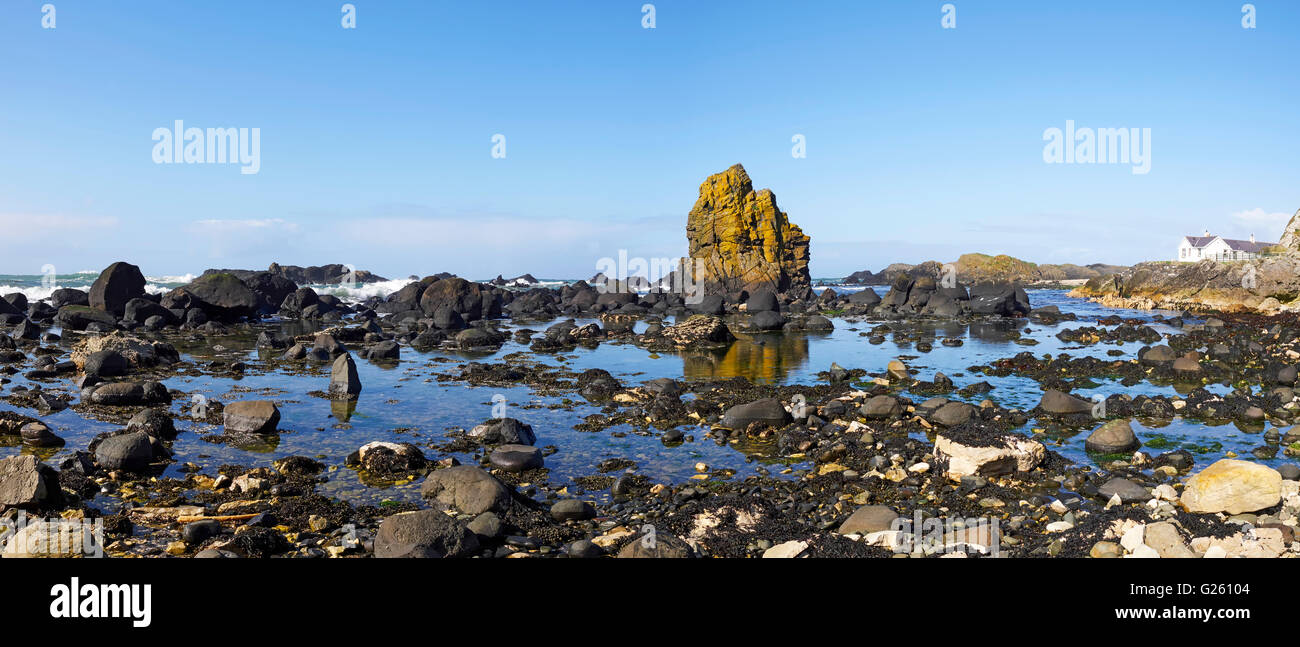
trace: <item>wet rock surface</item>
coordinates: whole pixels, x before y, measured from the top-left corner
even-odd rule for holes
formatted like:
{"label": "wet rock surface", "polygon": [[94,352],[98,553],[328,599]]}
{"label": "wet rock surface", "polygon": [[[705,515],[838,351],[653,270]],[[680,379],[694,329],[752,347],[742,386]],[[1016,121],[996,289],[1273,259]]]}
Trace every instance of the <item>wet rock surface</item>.
{"label": "wet rock surface", "polygon": [[[45,319],[15,321],[0,339],[0,439],[9,455],[0,461],[0,515],[22,510],[105,519],[109,555],[212,557],[841,557],[936,556],[955,551],[1021,556],[1275,556],[1295,553],[1291,529],[1300,511],[1296,384],[1300,324],[1292,315],[1082,314],[1027,304],[1038,295],[1007,284],[947,287],[939,280],[895,275],[885,296],[754,291],[690,304],[675,294],[602,292],[581,281],[558,289],[480,284],[445,276],[416,280],[389,297],[351,303],[298,286],[290,276],[224,271],[162,296],[136,294],[117,269],[102,294],[123,296],[121,313],[100,309],[70,292],[49,299]],[[938,544],[920,542],[915,522],[931,518],[998,521],[995,529],[964,526]],[[871,362],[808,351],[821,336],[873,353]],[[1052,353],[1021,350],[1047,343]]]}

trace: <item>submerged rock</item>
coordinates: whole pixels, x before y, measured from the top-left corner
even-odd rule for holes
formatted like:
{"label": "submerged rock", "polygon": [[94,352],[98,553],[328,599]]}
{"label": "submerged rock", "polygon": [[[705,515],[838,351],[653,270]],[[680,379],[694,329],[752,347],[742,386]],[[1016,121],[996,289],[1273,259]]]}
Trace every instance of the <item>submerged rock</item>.
{"label": "submerged rock", "polygon": [[1104,454],[1112,454],[1130,452],[1140,447],[1141,443],[1133,431],[1130,422],[1126,420],[1112,420],[1105,423],[1092,432],[1085,442],[1085,451]]}
{"label": "submerged rock", "polygon": [[490,461],[492,465],[508,472],[517,473],[542,467],[544,463],[540,449],[526,445],[512,444],[506,444],[494,449],[490,455]]}
{"label": "submerged rock", "polygon": [[726,344],[734,341],[735,337],[719,317],[708,315],[693,315],[685,321],[674,325],[663,328],[659,334],[660,338],[675,346],[684,348]]}
{"label": "submerged rock", "polygon": [[33,422],[25,425],[21,428],[20,433],[23,444],[30,447],[41,448],[56,447],[64,445],[64,440],[53,433],[45,424],[38,422]]}
{"label": "submerged rock", "polygon": [[1085,413],[1091,413],[1094,403],[1054,389],[1048,389],[1044,393],[1038,406],[1043,412],[1054,415],[1067,415]]}
{"label": "submerged rock", "polygon": [[743,430],[754,422],[760,422],[779,427],[791,422],[792,418],[781,402],[773,398],[767,398],[748,403],[734,406],[726,410],[720,422],[721,426],[731,429]]}
{"label": "submerged rock", "polygon": [[228,433],[267,434],[275,432],[281,416],[279,410],[272,401],[240,401],[231,403],[225,406],[223,413],[223,423]]}

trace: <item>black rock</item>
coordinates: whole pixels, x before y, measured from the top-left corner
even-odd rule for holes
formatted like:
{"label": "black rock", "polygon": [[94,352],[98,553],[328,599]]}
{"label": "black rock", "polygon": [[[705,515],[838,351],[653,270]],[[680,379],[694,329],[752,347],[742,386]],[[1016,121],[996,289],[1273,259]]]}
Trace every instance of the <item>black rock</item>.
{"label": "black rock", "polygon": [[154,456],[154,450],[149,435],[142,432],[135,432],[109,437],[100,442],[95,451],[96,462],[103,468],[113,470],[140,471],[147,469]]}
{"label": "black rock", "polygon": [[109,349],[95,352],[91,354],[86,358],[83,370],[85,374],[100,377],[109,377],[125,375],[129,370],[129,362],[117,351]]}
{"label": "black rock", "polygon": [[145,278],[138,267],[124,262],[116,262],[104,270],[92,285],[88,295],[88,302],[90,306],[99,310],[119,315],[123,314],[126,304],[132,299],[145,296]]}

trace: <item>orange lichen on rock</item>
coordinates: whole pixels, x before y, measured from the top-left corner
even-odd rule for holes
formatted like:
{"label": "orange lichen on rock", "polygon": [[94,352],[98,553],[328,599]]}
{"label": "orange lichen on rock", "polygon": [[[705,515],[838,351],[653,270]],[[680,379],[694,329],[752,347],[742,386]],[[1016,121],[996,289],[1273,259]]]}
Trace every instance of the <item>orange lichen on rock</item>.
{"label": "orange lichen on rock", "polygon": [[774,194],[768,189],[754,191],[752,183],[744,168],[738,164],[722,172],[708,177],[701,185],[698,199],[689,214],[687,229],[690,258],[695,261],[696,281],[703,281],[707,293],[714,294],[768,289],[778,293],[806,290],[811,282],[808,269],[809,238],[778,208]]}

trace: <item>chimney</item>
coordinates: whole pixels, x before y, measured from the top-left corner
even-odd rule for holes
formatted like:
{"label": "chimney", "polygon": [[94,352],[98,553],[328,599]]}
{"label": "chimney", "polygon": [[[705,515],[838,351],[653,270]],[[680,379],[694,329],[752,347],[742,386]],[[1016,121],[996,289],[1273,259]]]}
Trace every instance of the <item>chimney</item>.
{"label": "chimney", "polygon": [[1204,237],[1209,237],[1210,235],[1210,233],[1208,229],[1205,229],[1204,232]]}
{"label": "chimney", "polygon": [[1252,233],[1249,238],[1249,239],[1252,244],[1256,242],[1255,235]]}

